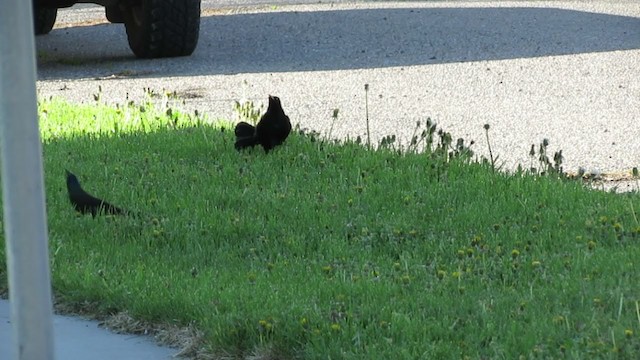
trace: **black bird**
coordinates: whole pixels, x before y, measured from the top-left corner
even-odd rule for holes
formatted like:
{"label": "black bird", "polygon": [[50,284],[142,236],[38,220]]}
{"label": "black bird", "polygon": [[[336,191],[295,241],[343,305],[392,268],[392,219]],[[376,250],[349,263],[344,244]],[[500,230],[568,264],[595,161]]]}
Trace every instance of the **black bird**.
{"label": "black bird", "polygon": [[75,209],[77,211],[83,214],[91,213],[93,217],[100,214],[123,215],[127,215],[128,212],[109,203],[101,199],[95,197],[89,194],[85,191],[82,188],[77,177],[72,173],[65,169],[67,178],[66,180],[69,197],[71,203]]}
{"label": "black bird", "polygon": [[235,130],[236,139],[235,148],[239,150],[257,145],[261,145],[267,153],[275,147],[282,144],[288,136],[292,127],[289,117],[285,114],[279,98],[275,96],[269,95],[269,104],[266,112],[262,116],[258,123],[255,127],[247,122],[241,122],[236,125]]}

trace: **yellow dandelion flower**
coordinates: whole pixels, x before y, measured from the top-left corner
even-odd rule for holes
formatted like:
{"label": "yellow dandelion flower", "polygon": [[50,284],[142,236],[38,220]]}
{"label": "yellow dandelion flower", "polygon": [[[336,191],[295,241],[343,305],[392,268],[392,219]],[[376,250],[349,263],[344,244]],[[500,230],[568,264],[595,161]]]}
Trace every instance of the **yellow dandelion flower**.
{"label": "yellow dandelion flower", "polygon": [[593,300],[593,304],[597,306],[603,305],[602,304],[602,300],[599,298],[594,298]]}
{"label": "yellow dandelion flower", "polygon": [[336,332],[341,330],[341,328],[340,324],[336,323],[332,323],[330,327],[332,331],[335,331]]}
{"label": "yellow dandelion flower", "polygon": [[613,224],[613,227],[616,232],[618,232],[622,230],[622,225],[619,223],[617,222]]}
{"label": "yellow dandelion flower", "polygon": [[625,329],[625,331],[624,332],[626,337],[629,338],[633,336],[633,330],[629,329]]}

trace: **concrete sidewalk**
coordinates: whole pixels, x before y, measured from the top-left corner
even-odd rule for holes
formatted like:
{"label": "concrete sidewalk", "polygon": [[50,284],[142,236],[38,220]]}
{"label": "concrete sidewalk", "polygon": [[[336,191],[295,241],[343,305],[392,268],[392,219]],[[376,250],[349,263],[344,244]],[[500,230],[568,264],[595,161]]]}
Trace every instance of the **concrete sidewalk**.
{"label": "concrete sidewalk", "polygon": [[[115,334],[105,329],[98,327],[98,322],[85,320],[80,318],[54,315],[54,335],[56,359],[74,360],[78,359],[105,360],[117,359],[122,360],[153,360],[172,359],[174,354],[179,351],[175,349],[165,348],[156,345],[150,337],[131,335],[125,335]],[[0,300],[0,359],[11,359],[11,354],[12,329],[10,319],[10,303],[6,300]]]}

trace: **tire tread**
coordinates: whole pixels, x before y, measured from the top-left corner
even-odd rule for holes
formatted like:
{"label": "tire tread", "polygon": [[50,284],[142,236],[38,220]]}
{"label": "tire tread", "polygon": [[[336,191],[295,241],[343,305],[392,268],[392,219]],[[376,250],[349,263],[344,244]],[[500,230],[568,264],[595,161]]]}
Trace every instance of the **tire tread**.
{"label": "tire tread", "polygon": [[141,28],[126,23],[126,28],[130,46],[137,57],[152,58],[184,56],[191,55],[196,48],[199,36],[201,0],[143,0],[143,23]]}

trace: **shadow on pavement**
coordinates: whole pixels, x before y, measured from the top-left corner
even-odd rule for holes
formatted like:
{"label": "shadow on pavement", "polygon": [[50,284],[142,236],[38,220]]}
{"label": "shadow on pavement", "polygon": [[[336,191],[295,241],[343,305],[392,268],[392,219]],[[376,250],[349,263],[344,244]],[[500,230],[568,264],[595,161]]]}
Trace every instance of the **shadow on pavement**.
{"label": "shadow on pavement", "polygon": [[125,77],[154,77],[300,71],[355,69],[538,57],[635,49],[640,48],[640,18],[549,8],[509,8],[409,8],[340,10],[305,12],[273,12],[202,17],[199,46],[192,56],[172,59],[136,60],[129,50],[123,25],[113,24],[60,29],[37,39],[39,79],[84,78],[107,77],[113,75]]}

